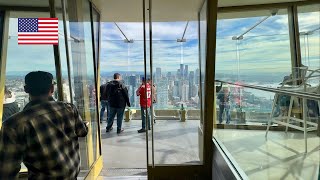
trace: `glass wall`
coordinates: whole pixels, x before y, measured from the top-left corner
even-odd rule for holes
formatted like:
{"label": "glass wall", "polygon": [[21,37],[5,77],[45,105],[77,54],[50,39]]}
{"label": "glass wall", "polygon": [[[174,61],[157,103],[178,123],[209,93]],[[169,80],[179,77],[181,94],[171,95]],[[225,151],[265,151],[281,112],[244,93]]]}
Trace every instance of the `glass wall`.
{"label": "glass wall", "polygon": [[[156,87],[156,96],[157,102],[153,104],[154,111],[153,113],[155,121],[154,126],[154,157],[149,152],[149,162],[152,162],[152,156],[155,164],[182,164],[199,163],[197,129],[199,125],[200,114],[199,85],[199,79],[198,44],[197,21],[179,21],[177,22],[152,22],[153,32],[152,47],[153,58],[152,63],[153,71],[152,76],[153,82]],[[141,148],[145,147],[145,133],[138,134],[137,130],[141,129],[140,97],[136,95],[136,91],[141,84],[141,79],[144,75],[144,60],[143,23],[123,23],[102,23],[105,36],[102,37],[101,76],[101,84],[110,81],[115,72],[120,72],[127,87],[129,92],[131,118],[126,120],[123,124],[125,132],[121,137],[114,137],[112,133],[106,133],[106,137],[114,138],[119,140],[117,144],[107,138],[104,141],[116,149],[119,145],[133,147],[132,152],[141,152]],[[145,157],[127,158],[126,163],[118,163],[119,159],[113,160],[111,152],[106,152],[106,163],[113,167],[145,167],[147,165],[135,162],[145,162]],[[149,47],[150,43],[149,38],[147,38],[147,74],[150,74]],[[180,118],[186,111],[188,122],[180,122]],[[184,41],[178,41],[183,35],[187,22],[188,24],[184,38]],[[151,131],[149,137],[150,142],[149,147],[151,150]],[[126,38],[132,40],[129,44]],[[147,22],[147,34],[149,34],[148,26]],[[117,24],[124,34],[118,29]],[[114,149],[112,151],[116,153]]]}
{"label": "glass wall", "polygon": [[[154,106],[156,115],[160,117],[163,116],[169,116],[169,114],[166,115],[166,110],[172,110],[172,112],[167,112],[172,116],[179,118],[179,110],[183,104],[185,109],[192,110],[198,110],[200,109],[198,93],[199,85],[199,75],[199,71],[197,59],[198,39],[190,39],[186,42],[178,42],[175,40],[153,40],[153,49],[160,49],[153,52],[154,63],[153,64],[153,78],[157,88],[157,102]],[[129,91],[129,96],[132,109],[140,110],[139,97],[136,96],[135,92],[141,83],[141,79],[144,75],[143,71],[143,41],[134,39],[133,43],[126,43],[122,40],[104,40],[102,48],[110,52],[108,53],[102,52],[101,73],[101,84],[112,80],[113,73],[118,72],[123,75],[123,79]],[[130,23],[124,24],[119,23],[120,28],[130,26]],[[196,22],[189,22],[191,28],[196,28]],[[182,29],[185,23],[181,22],[177,22]],[[199,120],[199,113],[192,115]],[[114,26],[110,23],[105,25],[114,27]],[[138,114],[132,118],[140,118]],[[184,75],[180,75],[182,71]],[[165,25],[167,23],[161,23]]]}
{"label": "glass wall", "polygon": [[[206,68],[205,64],[206,60],[206,54],[207,50],[206,46],[207,36],[207,1],[205,1],[201,10],[199,14],[199,54],[199,64],[201,69],[200,73],[200,77],[199,79],[200,83],[199,87],[201,100],[201,107],[204,107],[205,99],[204,95],[205,91],[204,87],[205,79],[205,74]],[[204,108],[200,108],[202,109],[201,114],[201,123],[203,126],[203,120],[204,112],[205,112]]]}
{"label": "glass wall", "polygon": [[[23,110],[24,106],[29,102],[28,95],[24,91],[24,76],[29,72],[37,70],[46,71],[52,73],[55,77],[55,67],[53,50],[52,46],[25,45],[18,45],[18,37],[17,26],[19,17],[38,17],[39,15],[43,17],[49,17],[49,13],[24,12],[10,11],[9,28],[9,32],[8,43],[7,49],[6,72],[6,82],[5,82],[8,92],[11,92],[11,98],[15,100],[18,106],[19,111]],[[6,113],[4,110],[4,120],[12,115],[12,114],[5,115]],[[37,67],[37,69],[34,68]]]}
{"label": "glass wall", "polygon": [[[99,14],[96,10],[93,18],[95,23],[92,28],[91,11],[91,2],[86,0],[81,1],[74,1],[70,0],[66,1],[56,0],[54,11],[59,20],[58,30],[59,47],[58,45],[59,54],[54,54],[54,49],[52,45],[18,45],[18,18],[24,17],[29,18],[50,17],[50,12],[43,12],[45,7],[49,7],[49,1],[42,1],[38,4],[34,2],[34,11],[30,11],[31,7],[26,11],[20,11],[20,7],[23,8],[30,5],[14,4],[16,2],[9,2],[7,10],[5,13],[9,15],[8,24],[8,35],[3,36],[8,42],[4,41],[1,52],[5,52],[6,56],[1,56],[1,89],[6,89],[6,94],[2,96],[4,100],[0,113],[2,120],[22,110],[29,101],[28,95],[24,91],[24,76],[31,71],[47,71],[53,74],[55,80],[57,79],[56,74],[57,68],[61,69],[62,75],[63,99],[65,102],[74,103],[78,108],[83,119],[90,122],[89,133],[87,137],[80,139],[81,167],[81,172],[80,176],[86,176],[94,163],[101,155],[98,143],[100,143],[98,132],[98,122],[96,86],[95,68],[94,63],[98,63],[98,58],[93,55],[93,46],[96,52],[99,48],[99,41],[100,23]],[[14,111],[7,111],[7,105],[14,105]],[[57,101],[58,96],[57,87],[55,87],[54,97]],[[66,2],[66,6],[64,10],[62,2]],[[65,18],[64,24],[63,11],[66,11]],[[54,62],[60,58],[61,64]],[[82,12],[81,17],[76,12]],[[24,165],[22,165],[22,170],[26,170]],[[97,38],[93,43],[93,36]],[[67,8],[72,6],[76,8]],[[14,3],[11,7],[10,3]]]}
{"label": "glass wall", "polygon": [[[83,146],[83,156],[87,155],[88,159],[83,159],[82,164],[83,168],[87,169],[93,164],[95,159],[97,159],[97,141],[98,121],[96,101],[97,101],[96,91],[95,66],[95,60],[93,52],[93,42],[92,31],[91,27],[90,2],[86,0],[77,3],[77,8],[73,9],[68,8],[69,21],[70,41],[70,51],[73,80],[74,82],[74,101],[85,120],[90,122],[89,134],[85,140],[84,144],[90,147],[87,151],[85,146]],[[68,1],[68,7],[73,6],[74,2],[72,1]],[[78,12],[82,12],[80,17],[79,15]],[[93,150],[91,151],[91,147]]]}
{"label": "glass wall", "polygon": [[[320,140],[318,132],[320,119],[319,114],[320,75],[319,66],[320,61],[319,56],[320,49],[319,40],[319,9],[319,4],[307,6],[298,6],[297,12],[294,7],[282,8],[272,8],[264,10],[245,10],[218,14],[216,62],[216,112],[217,116],[215,120],[214,138],[219,144],[241,176],[250,179],[317,179],[319,175],[319,164],[320,160],[319,153]],[[298,16],[298,24],[299,32],[295,32],[293,18],[291,17],[296,12]],[[294,38],[300,39],[300,49],[296,49],[291,44],[299,44]],[[296,52],[301,52],[301,57],[295,56]],[[294,34],[300,34],[297,38]]]}

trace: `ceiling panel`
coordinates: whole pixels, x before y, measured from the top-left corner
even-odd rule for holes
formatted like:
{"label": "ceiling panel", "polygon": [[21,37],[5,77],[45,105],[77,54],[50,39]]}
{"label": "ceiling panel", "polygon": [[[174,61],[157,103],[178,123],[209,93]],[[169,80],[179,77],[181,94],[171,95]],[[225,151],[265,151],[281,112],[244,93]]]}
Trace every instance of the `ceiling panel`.
{"label": "ceiling panel", "polygon": [[[203,0],[152,0],[153,4],[153,11],[152,15],[153,21],[178,21],[197,20],[197,13],[203,2]],[[102,21],[111,22],[109,21],[128,22],[142,22],[142,0],[95,0],[102,13]],[[304,0],[218,0],[218,6],[221,7],[240,6],[249,5],[266,4],[288,2],[302,1]],[[148,0],[145,1],[148,2]]]}

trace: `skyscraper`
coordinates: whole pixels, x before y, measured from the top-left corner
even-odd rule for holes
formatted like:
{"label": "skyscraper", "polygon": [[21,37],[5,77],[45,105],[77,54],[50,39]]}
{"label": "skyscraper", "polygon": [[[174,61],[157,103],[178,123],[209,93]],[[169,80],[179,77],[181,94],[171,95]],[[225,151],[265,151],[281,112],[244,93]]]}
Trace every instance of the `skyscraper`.
{"label": "skyscraper", "polygon": [[180,79],[183,79],[184,75],[184,64],[180,64]]}
{"label": "skyscraper", "polygon": [[155,78],[155,82],[158,82],[162,76],[161,72],[161,68],[157,67],[156,69]]}
{"label": "skyscraper", "polygon": [[172,78],[172,73],[170,72],[168,72],[166,76],[168,79],[169,80],[173,79]]}
{"label": "skyscraper", "polygon": [[185,65],[184,74],[184,79],[187,80],[188,80],[188,76],[189,74],[188,69],[188,65]]}
{"label": "skyscraper", "polygon": [[194,95],[194,88],[193,88],[195,84],[194,71],[190,71],[189,78],[189,98],[193,97]]}
{"label": "skyscraper", "polygon": [[189,99],[189,85],[187,84],[183,84],[182,86],[181,101],[188,101]]}
{"label": "skyscraper", "polygon": [[162,78],[158,81],[157,86],[157,102],[155,106],[156,106],[156,108],[162,109],[167,108],[168,104],[169,97],[168,86],[168,82],[166,78]]}
{"label": "skyscraper", "polygon": [[195,74],[195,84],[199,85],[200,77],[200,70],[198,69],[196,69]]}
{"label": "skyscraper", "polygon": [[173,92],[173,96],[175,97],[179,97],[179,81],[174,81]]}

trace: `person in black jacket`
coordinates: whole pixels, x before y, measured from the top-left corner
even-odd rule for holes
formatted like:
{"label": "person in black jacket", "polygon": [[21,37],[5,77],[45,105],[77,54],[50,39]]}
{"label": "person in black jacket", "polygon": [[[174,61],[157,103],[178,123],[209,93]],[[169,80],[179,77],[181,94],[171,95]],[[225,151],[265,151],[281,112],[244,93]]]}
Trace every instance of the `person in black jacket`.
{"label": "person in black jacket", "polygon": [[3,122],[11,116],[19,112],[19,108],[14,96],[12,92],[5,87],[5,92],[3,108],[2,122]]}
{"label": "person in black jacket", "polygon": [[126,105],[130,107],[129,97],[128,95],[128,91],[126,87],[121,81],[121,76],[119,73],[115,73],[114,76],[114,80],[108,83],[107,87],[106,88],[107,97],[110,109],[108,121],[106,129],[106,132],[110,132],[113,128],[112,127],[115,115],[117,115],[117,133],[120,134],[124,130],[120,127],[122,126],[123,116]]}
{"label": "person in black jacket", "polygon": [[109,116],[109,112],[110,112],[109,108],[108,99],[107,92],[107,88],[106,88],[109,82],[106,83],[100,86],[100,100],[101,104],[100,117],[100,123],[102,123],[105,110],[107,110],[107,121],[108,123]]}

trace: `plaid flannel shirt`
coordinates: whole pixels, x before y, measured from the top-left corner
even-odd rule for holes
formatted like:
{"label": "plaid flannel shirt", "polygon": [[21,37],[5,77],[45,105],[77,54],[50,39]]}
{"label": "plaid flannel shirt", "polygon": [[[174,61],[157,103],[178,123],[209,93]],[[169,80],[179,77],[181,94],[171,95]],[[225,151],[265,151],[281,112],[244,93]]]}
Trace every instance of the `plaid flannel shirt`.
{"label": "plaid flannel shirt", "polygon": [[0,179],[17,179],[21,166],[22,161],[28,169],[28,175],[29,179],[76,179],[80,169],[80,157],[78,137],[84,137],[88,134],[88,129],[86,125],[82,120],[77,109],[74,105],[68,103],[51,101],[32,101],[25,107],[23,111],[15,115],[4,121],[0,133]]}

